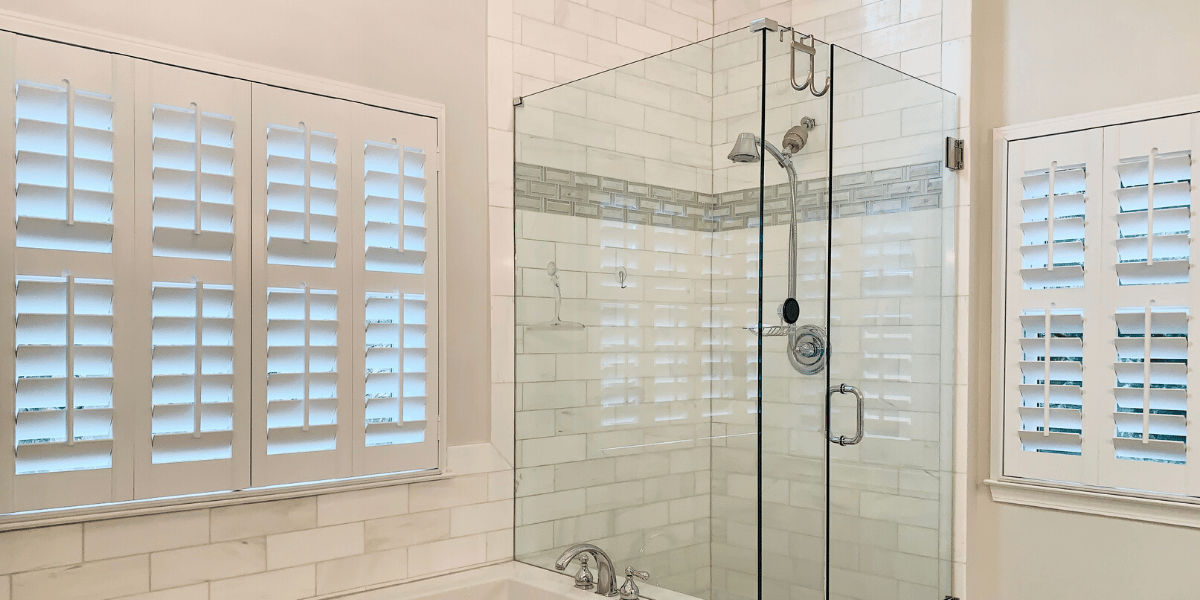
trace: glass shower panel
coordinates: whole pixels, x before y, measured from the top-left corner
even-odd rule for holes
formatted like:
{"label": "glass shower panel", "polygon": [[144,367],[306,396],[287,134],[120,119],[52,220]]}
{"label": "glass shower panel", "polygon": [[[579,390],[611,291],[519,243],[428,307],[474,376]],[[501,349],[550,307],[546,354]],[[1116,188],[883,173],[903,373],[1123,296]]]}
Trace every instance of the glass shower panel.
{"label": "glass shower panel", "polygon": [[[954,263],[956,212],[954,177],[944,168],[945,138],[956,134],[957,98],[942,89],[835,46],[833,88],[833,175],[830,308],[832,358],[829,367],[831,385],[849,384],[865,394],[864,437],[857,445],[829,444],[829,534],[830,538],[829,597],[853,599],[941,598],[950,592],[954,358],[956,281]],[[831,435],[854,435],[858,418],[853,394],[830,394]]]}
{"label": "glass shower panel", "polygon": [[[749,67],[735,85],[742,95],[716,91],[715,67],[758,64],[762,34],[741,30],[525,97],[515,112],[516,509],[515,552],[517,560],[550,569],[565,548],[588,541],[607,551],[621,578],[627,565],[652,573],[642,595],[653,598],[663,588],[699,598],[720,597],[713,585],[733,581],[740,591],[757,576],[757,435],[753,364],[746,363],[747,347],[731,348],[733,314],[724,307],[729,293],[726,233],[756,227],[757,199],[743,195],[740,202],[719,198],[714,191],[714,161],[728,164],[726,136],[714,136],[714,111],[719,109],[758,123],[761,72]],[[757,280],[757,247],[741,257],[736,289],[744,290]],[[759,187],[757,176],[737,190]]]}
{"label": "glass shower panel", "polygon": [[[758,246],[757,230],[748,230],[749,240],[731,233],[731,254],[761,251],[762,269],[762,321],[765,326],[762,339],[762,473],[761,477],[762,547],[761,598],[772,600],[806,600],[824,598],[826,557],[838,547],[829,548],[826,526],[826,445],[824,441],[824,408],[827,372],[809,365],[819,364],[822,351],[813,345],[809,356],[798,354],[791,358],[789,349],[823,337],[828,326],[829,168],[831,93],[815,97],[809,90],[795,91],[791,82],[790,31],[784,43],[777,32],[768,36],[766,115],[766,141],[786,152],[795,176],[766,153],[762,210],[762,245]],[[815,41],[815,74],[818,90],[825,87],[831,55],[830,45]],[[735,298],[742,302],[738,328],[758,319],[757,291]],[[781,317],[780,307],[789,298],[797,299],[799,316],[791,326]],[[759,336],[742,329],[737,330],[753,364]],[[808,74],[808,55],[797,52],[797,77],[802,84]],[[745,267],[734,274],[750,285],[757,285],[755,274]],[[757,131],[759,123],[730,125],[730,132],[752,127]],[[807,137],[800,149],[788,148],[788,141]],[[816,337],[801,337],[803,331],[812,332]],[[748,193],[757,200],[757,190]]]}

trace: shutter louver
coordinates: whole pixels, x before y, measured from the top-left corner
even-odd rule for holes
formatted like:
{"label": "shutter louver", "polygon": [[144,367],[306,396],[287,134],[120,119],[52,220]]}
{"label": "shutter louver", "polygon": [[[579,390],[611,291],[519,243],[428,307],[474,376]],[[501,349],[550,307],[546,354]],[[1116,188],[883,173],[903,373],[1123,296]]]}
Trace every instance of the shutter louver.
{"label": "shutter louver", "polygon": [[1116,192],[1120,211],[1116,218],[1119,230],[1117,274],[1121,285],[1133,285],[1187,283],[1189,274],[1190,214],[1191,197],[1190,180],[1190,151],[1159,154],[1153,149],[1148,156],[1124,159],[1116,166],[1121,186]]}
{"label": "shutter louver", "polygon": [[1146,307],[1145,309],[1120,308],[1115,316],[1117,328],[1115,374],[1115,454],[1117,458],[1179,464],[1186,463],[1188,340],[1188,314],[1185,308]]}
{"label": "shutter louver", "polygon": [[153,106],[153,243],[155,256],[231,261],[234,239],[234,149],[233,141],[234,123],[230,117],[204,112],[194,103],[190,109],[159,105]]}
{"label": "shutter louver", "polygon": [[17,475],[111,468],[113,446],[112,281],[80,279],[66,273],[63,277],[18,277],[16,284],[16,469]]}
{"label": "shutter louver", "polygon": [[334,135],[311,130],[302,123],[299,127],[267,125],[267,261],[271,264],[323,267],[334,267],[336,263],[337,237],[337,140]]}
{"label": "shutter louver", "polygon": [[232,458],[233,436],[234,301],[232,286],[206,284],[198,281],[191,284],[155,283],[153,290],[153,375],[152,410],[153,462],[157,464]]}
{"label": "shutter louver", "polygon": [[79,90],[65,79],[59,86],[19,80],[16,85],[16,245],[23,248],[109,253],[112,249],[113,224],[113,105],[110,96]]}
{"label": "shutter louver", "polygon": [[338,401],[337,348],[337,294],[330,290],[272,288],[268,290],[267,359],[267,455],[334,450],[337,446]]}
{"label": "shutter louver", "polygon": [[403,147],[393,140],[390,144],[366,142],[364,153],[364,166],[366,270],[400,273],[423,274],[426,256],[425,195],[425,155],[418,149]]}
{"label": "shutter louver", "polygon": [[1024,217],[1021,226],[1023,241],[1020,249],[1022,260],[1021,276],[1026,289],[1043,289],[1081,287],[1083,283],[1084,259],[1084,214],[1086,173],[1083,166],[1060,167],[1053,162],[1049,169],[1027,173],[1021,180],[1024,188],[1024,198],[1021,202]]}
{"label": "shutter louver", "polygon": [[427,329],[425,325],[426,305],[424,297],[417,295],[368,293],[366,303],[366,393],[365,422],[367,447],[425,442],[426,426]]}
{"label": "shutter louver", "polygon": [[1020,437],[1023,449],[1028,451],[1075,455],[1081,454],[1082,419],[1083,351],[1083,320],[1081,311],[1068,311],[1049,309],[1040,313],[1028,311],[1020,317],[1023,334],[1020,343],[1022,350],[1020,396]]}

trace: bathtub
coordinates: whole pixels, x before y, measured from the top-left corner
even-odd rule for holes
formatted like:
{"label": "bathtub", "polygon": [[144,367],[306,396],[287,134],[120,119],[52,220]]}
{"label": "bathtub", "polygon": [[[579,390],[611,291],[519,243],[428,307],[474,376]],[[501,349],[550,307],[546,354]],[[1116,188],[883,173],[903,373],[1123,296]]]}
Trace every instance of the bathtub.
{"label": "bathtub", "polygon": [[[593,590],[575,590],[571,576],[516,562],[508,562],[419,581],[338,597],[345,600],[600,600]],[[693,597],[663,589],[638,580],[641,597],[656,600],[697,600]],[[618,585],[625,580],[623,570],[617,580]]]}

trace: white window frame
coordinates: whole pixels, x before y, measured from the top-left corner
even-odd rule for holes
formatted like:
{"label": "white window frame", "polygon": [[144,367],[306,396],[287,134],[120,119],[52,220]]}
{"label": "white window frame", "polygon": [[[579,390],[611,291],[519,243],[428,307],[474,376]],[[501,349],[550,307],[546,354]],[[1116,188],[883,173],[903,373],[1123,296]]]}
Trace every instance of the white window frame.
{"label": "white window frame", "polygon": [[1196,528],[1200,528],[1200,498],[1150,492],[1005,476],[1003,467],[1006,430],[1004,365],[1006,360],[1005,331],[1008,324],[1006,320],[1006,287],[1009,283],[1007,261],[1009,250],[1005,225],[1009,219],[1009,143],[1028,139],[1191,114],[1200,113],[1200,96],[1191,96],[993,129],[993,223],[997,225],[992,251],[991,398],[991,429],[989,478],[985,482],[990,488],[993,501],[998,502]]}
{"label": "white window frame", "polygon": [[[359,476],[327,481],[307,482],[235,491],[225,491],[14,513],[0,515],[0,532],[11,530],[92,520],[100,516],[111,518],[163,513],[299,497],[338,491],[348,491],[443,479],[454,476],[447,469],[446,377],[447,351],[444,334],[447,321],[445,280],[446,266],[446,216],[445,153],[440,150],[446,138],[445,108],[443,104],[184,49],[148,43],[134,38],[37,19],[9,11],[0,10],[0,31],[168,65],[201,72],[436,119],[438,145],[427,158],[427,168],[437,180],[437,222],[426,225],[437,232],[437,321],[438,342],[437,407],[438,416],[436,426],[438,463],[436,469],[417,472]],[[13,434],[10,426],[0,426],[0,434]],[[0,308],[13,308],[6,299]],[[347,225],[355,226],[347,217]]]}

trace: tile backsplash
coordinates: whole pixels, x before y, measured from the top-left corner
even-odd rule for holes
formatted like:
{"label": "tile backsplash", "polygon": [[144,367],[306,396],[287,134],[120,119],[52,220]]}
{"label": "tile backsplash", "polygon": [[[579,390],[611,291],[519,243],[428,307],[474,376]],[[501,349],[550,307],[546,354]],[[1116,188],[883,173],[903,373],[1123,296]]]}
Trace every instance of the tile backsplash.
{"label": "tile backsplash", "polygon": [[[518,162],[516,166],[516,209],[671,228],[707,231],[726,231],[758,226],[759,188],[729,191],[719,194],[707,194]],[[904,212],[941,207],[942,164],[931,162],[834,176],[833,209],[835,218]],[[799,221],[804,222],[825,221],[828,204],[828,179],[823,177],[798,181]],[[791,219],[789,183],[766,185],[763,221],[765,225],[785,224]]]}

